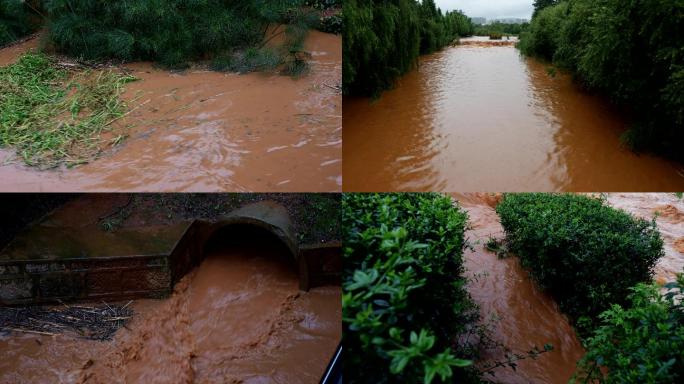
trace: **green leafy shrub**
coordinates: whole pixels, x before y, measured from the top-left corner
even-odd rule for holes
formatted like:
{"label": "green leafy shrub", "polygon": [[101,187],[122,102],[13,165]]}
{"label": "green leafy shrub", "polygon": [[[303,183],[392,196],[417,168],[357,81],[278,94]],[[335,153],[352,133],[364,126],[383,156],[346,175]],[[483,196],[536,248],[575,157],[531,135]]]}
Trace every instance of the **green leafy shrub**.
{"label": "green leafy shrub", "polygon": [[460,36],[472,35],[473,27],[470,19],[458,11],[443,13],[436,6],[433,0],[425,0],[421,2],[414,0],[377,1],[371,0],[346,0],[343,7],[344,19],[343,52],[343,90],[345,94],[354,95],[377,96],[384,90],[391,88],[396,78],[414,68],[419,55],[435,51],[452,42]]}
{"label": "green leafy shrub", "polygon": [[343,17],[339,14],[335,13],[330,15],[324,14],[322,17],[318,26],[318,29],[323,32],[337,34],[341,34],[343,31]]}
{"label": "green leafy shrub", "polygon": [[571,73],[586,87],[609,96],[617,105],[628,110],[633,117],[633,125],[623,138],[636,150],[655,150],[684,162],[684,154],[679,145],[684,139],[684,47],[681,41],[681,32],[684,28],[684,3],[680,1],[659,0],[649,1],[598,0],[565,0],[541,10],[533,19],[527,32],[521,35],[520,49],[524,54],[538,56],[551,60]]}
{"label": "green leafy shrub", "polygon": [[475,349],[466,336],[474,331],[473,324],[478,318],[476,308],[464,288],[462,253],[465,245],[464,232],[467,222],[467,213],[454,206],[449,198],[435,194],[345,194],[342,201],[344,238],[343,321],[345,352],[345,381],[352,383],[423,382],[428,383],[438,378],[446,382],[476,380],[477,374],[469,368]]}
{"label": "green leafy shrub", "polygon": [[603,200],[578,195],[533,193],[529,194],[507,194],[496,209],[506,234],[507,247],[520,258],[523,266],[529,270],[532,278],[555,298],[561,309],[574,321],[580,335],[585,336],[596,327],[599,314],[614,304],[625,304],[631,288],[638,283],[650,280],[654,266],[663,253],[663,243],[655,223],[633,217],[626,213],[607,206]]}
{"label": "green leafy shrub", "polygon": [[574,382],[611,383],[649,383],[660,384],[679,383],[684,381],[684,306],[681,300],[684,294],[684,276],[680,275],[675,283],[667,284],[668,292],[662,295],[657,286],[641,284],[635,287],[630,297],[628,306],[614,305],[601,315],[602,324],[588,341],[587,352],[578,365],[578,371],[573,379]]}
{"label": "green leafy shrub", "polygon": [[[49,0],[44,3],[49,16],[49,40],[58,51],[88,60],[114,59],[123,61],[140,60],[157,61],[169,67],[181,67],[192,61],[234,54],[238,55],[249,49],[260,49],[275,26],[282,24],[288,25],[281,33],[287,36],[280,52],[284,56],[301,49],[307,28],[312,19],[311,15],[301,9],[302,0],[144,0],[131,2],[98,0]],[[242,56],[253,56],[253,52],[244,52]]]}
{"label": "green leafy shrub", "polygon": [[36,30],[38,24],[35,19],[36,14],[31,11],[31,2],[19,0],[0,0],[0,46],[10,43]]}

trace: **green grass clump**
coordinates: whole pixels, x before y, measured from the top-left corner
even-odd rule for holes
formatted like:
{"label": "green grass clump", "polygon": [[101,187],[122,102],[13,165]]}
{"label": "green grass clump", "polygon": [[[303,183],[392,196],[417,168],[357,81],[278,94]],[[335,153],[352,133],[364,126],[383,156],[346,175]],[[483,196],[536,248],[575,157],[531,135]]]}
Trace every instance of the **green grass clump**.
{"label": "green grass clump", "polygon": [[599,315],[614,304],[625,305],[632,286],[651,280],[654,266],[659,258],[663,256],[663,242],[654,222],[636,218],[624,212],[610,207],[602,200],[578,195],[533,193],[529,194],[507,194],[496,209],[506,234],[506,239],[509,250],[517,255],[534,280],[554,297],[560,307],[573,321],[580,335],[586,337],[599,323]]}
{"label": "green grass clump", "polygon": [[270,52],[277,53],[281,61],[293,52],[301,49],[309,27],[316,23],[318,13],[304,10],[302,0],[199,0],[192,1],[174,0],[108,1],[104,0],[54,0],[44,3],[49,16],[49,40],[59,52],[87,60],[103,60],[112,59],[124,61],[148,60],[158,62],[168,67],[178,68],[187,67],[190,62],[205,61],[215,61],[214,66],[229,69],[234,67],[243,72],[248,69],[261,70],[271,64],[271,57],[265,58],[262,48],[272,36],[273,31],[284,25],[282,43]]}
{"label": "green grass clump", "polygon": [[220,71],[228,71],[242,73],[246,73],[258,70],[262,71],[273,70],[280,66],[283,62],[282,58],[274,50],[266,48],[249,48],[245,50],[233,54],[217,56],[212,63],[212,69]]}
{"label": "green grass clump", "polygon": [[22,56],[15,64],[0,68],[0,147],[11,147],[16,149],[19,156],[29,165],[47,168],[62,165],[70,166],[85,162],[97,156],[103,145],[100,134],[109,128],[110,124],[124,114],[127,105],[119,98],[126,83],[135,79],[110,70],[100,71],[69,71],[62,68],[51,58],[41,53],[30,53]]}
{"label": "green grass clump", "polygon": [[684,276],[680,275],[677,281],[666,285],[667,293],[662,294],[659,286],[640,284],[633,289],[627,306],[615,305],[601,315],[602,324],[588,340],[586,354],[578,364],[579,369],[572,382],[577,383],[650,383],[659,384],[680,383],[684,381],[684,305],[681,299],[684,294]]}
{"label": "green grass clump", "polygon": [[476,348],[466,335],[471,333],[478,318],[476,307],[466,291],[462,256],[465,245],[464,233],[468,218],[466,213],[458,207],[447,197],[436,194],[345,194],[342,201],[342,223],[344,243],[343,298],[343,322],[345,353],[345,381],[352,383],[389,383],[393,382],[428,383],[438,379],[444,382],[478,382],[478,374],[471,366]]}

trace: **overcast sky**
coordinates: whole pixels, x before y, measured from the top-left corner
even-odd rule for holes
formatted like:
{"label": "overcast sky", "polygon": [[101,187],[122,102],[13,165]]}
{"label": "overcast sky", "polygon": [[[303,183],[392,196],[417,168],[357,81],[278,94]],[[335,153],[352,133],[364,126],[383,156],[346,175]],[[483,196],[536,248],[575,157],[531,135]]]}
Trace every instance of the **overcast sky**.
{"label": "overcast sky", "polygon": [[485,17],[489,19],[509,17],[530,19],[533,11],[533,0],[435,0],[436,4],[444,11],[459,9],[463,10],[466,15],[470,17]]}

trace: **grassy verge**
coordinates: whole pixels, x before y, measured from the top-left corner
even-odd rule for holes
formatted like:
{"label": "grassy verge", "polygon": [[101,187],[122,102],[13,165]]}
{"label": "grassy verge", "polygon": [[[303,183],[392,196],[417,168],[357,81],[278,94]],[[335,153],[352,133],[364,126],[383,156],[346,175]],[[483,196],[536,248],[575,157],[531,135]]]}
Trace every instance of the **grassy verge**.
{"label": "grassy verge", "polygon": [[42,54],[29,53],[22,56],[15,64],[0,68],[0,147],[10,147],[16,149],[18,156],[28,165],[43,168],[56,167],[62,165],[71,166],[87,162],[96,157],[108,143],[100,134],[111,129],[112,123],[124,115],[127,106],[119,96],[123,93],[125,84],[136,79],[113,70],[68,70],[58,64],[54,59]]}
{"label": "grassy verge", "polygon": [[143,0],[132,2],[96,0],[55,0],[44,3],[49,18],[48,39],[58,52],[88,60],[153,61],[172,68],[187,68],[191,63],[202,62],[212,63],[215,69],[241,72],[279,70],[287,74],[298,75],[303,72],[301,62],[294,68],[289,64],[303,53],[303,44],[309,29],[317,24],[321,13],[303,5],[303,0],[258,1],[254,0],[211,0],[189,3],[181,0],[158,1],[154,0]]}

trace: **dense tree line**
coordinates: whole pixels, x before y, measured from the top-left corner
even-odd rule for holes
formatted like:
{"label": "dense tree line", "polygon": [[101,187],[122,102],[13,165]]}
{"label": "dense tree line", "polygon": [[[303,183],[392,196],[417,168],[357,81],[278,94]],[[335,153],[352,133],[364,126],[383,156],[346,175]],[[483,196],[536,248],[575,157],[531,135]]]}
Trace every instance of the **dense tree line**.
{"label": "dense tree line", "polygon": [[533,18],[542,10],[547,7],[552,6],[558,3],[559,0],[535,0],[533,5],[534,7]]}
{"label": "dense tree line", "polygon": [[680,160],[684,160],[681,144],[684,140],[684,45],[681,40],[684,29],[684,2],[668,0],[640,1],[600,0],[561,0],[539,8],[527,32],[521,35],[520,49],[523,53],[544,58],[569,71],[587,88],[610,96],[612,100],[632,115],[634,123],[624,137],[627,143],[637,150],[656,150]]}
{"label": "dense tree line", "polygon": [[493,34],[506,35],[520,35],[529,25],[529,23],[511,23],[493,22],[493,23],[485,25],[476,26],[474,29],[474,35],[479,36],[488,36]]}
{"label": "dense tree line", "polygon": [[461,12],[457,11],[443,13],[435,4],[434,0],[424,0],[420,2],[413,0],[347,0],[344,4],[345,27],[343,48],[344,56],[343,73],[345,94],[352,94],[376,96],[384,90],[391,88],[396,78],[415,67],[419,55],[433,52],[447,45],[459,37],[473,35],[472,21]]}

